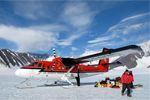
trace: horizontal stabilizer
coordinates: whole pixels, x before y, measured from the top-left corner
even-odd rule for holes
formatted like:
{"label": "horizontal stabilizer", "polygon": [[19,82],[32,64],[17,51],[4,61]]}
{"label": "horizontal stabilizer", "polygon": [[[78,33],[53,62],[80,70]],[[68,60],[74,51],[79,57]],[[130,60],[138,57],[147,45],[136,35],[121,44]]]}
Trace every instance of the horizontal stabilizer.
{"label": "horizontal stabilizer", "polygon": [[111,65],[122,64],[122,63],[118,61],[116,62],[103,64],[101,65]]}
{"label": "horizontal stabilizer", "polygon": [[[113,65],[122,64],[122,63],[118,61],[116,62],[111,63],[101,64],[102,65]],[[88,66],[94,66],[95,67],[99,65],[100,64],[88,64]]]}

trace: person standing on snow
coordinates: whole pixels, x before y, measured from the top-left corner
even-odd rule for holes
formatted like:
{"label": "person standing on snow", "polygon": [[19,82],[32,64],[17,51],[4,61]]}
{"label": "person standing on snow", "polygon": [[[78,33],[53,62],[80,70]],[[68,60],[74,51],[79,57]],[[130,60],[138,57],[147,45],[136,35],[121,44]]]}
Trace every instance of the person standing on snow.
{"label": "person standing on snow", "polygon": [[134,80],[133,76],[132,71],[129,71],[130,81],[131,81],[130,86],[130,88],[134,88],[133,84]]}
{"label": "person standing on snow", "polygon": [[130,93],[130,85],[131,81],[130,77],[129,72],[127,69],[123,74],[121,78],[121,81],[123,85],[122,90],[122,96],[124,95],[124,91],[126,90],[127,87],[127,95],[130,97],[132,97]]}

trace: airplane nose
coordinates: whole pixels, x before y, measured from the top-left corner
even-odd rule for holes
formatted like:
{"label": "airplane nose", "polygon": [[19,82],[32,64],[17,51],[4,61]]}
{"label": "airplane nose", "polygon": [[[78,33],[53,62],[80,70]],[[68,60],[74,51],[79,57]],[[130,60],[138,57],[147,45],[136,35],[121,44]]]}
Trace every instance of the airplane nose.
{"label": "airplane nose", "polygon": [[15,75],[20,76],[21,72],[19,68],[17,71],[16,69]]}

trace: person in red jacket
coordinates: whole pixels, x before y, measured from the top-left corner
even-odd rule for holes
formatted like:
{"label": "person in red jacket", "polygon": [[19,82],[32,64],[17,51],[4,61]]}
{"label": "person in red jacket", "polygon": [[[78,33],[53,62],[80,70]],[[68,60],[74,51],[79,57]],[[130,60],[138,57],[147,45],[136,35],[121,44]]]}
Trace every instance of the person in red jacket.
{"label": "person in red jacket", "polygon": [[129,71],[130,81],[131,81],[130,86],[130,88],[134,88],[133,84],[134,80],[133,76],[132,71]]}
{"label": "person in red jacket", "polygon": [[127,94],[130,98],[131,97],[130,90],[131,76],[130,78],[129,71],[127,69],[123,74],[121,78],[121,81],[123,85],[122,90],[122,95],[124,95],[124,91],[126,90],[127,87]]}

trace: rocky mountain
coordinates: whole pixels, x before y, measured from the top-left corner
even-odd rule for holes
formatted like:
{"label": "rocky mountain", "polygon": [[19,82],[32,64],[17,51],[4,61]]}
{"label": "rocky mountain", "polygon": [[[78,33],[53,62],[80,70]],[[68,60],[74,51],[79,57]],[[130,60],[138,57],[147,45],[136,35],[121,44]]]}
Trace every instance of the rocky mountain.
{"label": "rocky mountain", "polygon": [[[49,54],[40,54],[28,53],[24,53],[14,52],[10,50],[6,49],[2,49],[1,51],[0,49],[0,64],[5,65],[5,66],[11,68],[9,67],[16,66],[23,66],[28,64],[37,60],[48,60],[48,58],[53,58],[53,55]],[[111,69],[121,66],[125,66],[130,69],[131,68],[133,68],[137,66],[137,60],[142,58],[143,56],[148,57],[150,56],[150,41],[146,42],[138,45],[143,49],[143,53],[141,55],[139,54],[130,54],[125,56],[119,57],[115,57],[115,59],[111,60],[111,63],[116,62],[118,61],[122,63],[120,66],[120,64],[116,65],[110,65],[110,69]],[[84,55],[84,56],[95,53],[97,51],[93,51],[89,52],[85,52]],[[94,62],[90,62],[90,64],[96,64],[99,62],[97,61],[92,61]],[[70,58],[75,58],[78,56],[70,56]],[[149,66],[147,66],[149,69],[150,64]]]}
{"label": "rocky mountain", "polygon": [[[114,62],[118,61],[122,63],[122,64],[120,65],[125,66],[130,69],[133,68],[135,68],[137,65],[137,61],[138,59],[142,59],[142,57],[149,57],[150,55],[150,41],[147,42],[146,42],[139,44],[138,45],[142,48],[143,52],[140,54],[135,53],[137,54],[131,54],[121,57],[118,58],[113,61]],[[119,65],[111,65],[110,68],[111,69],[121,66]],[[146,67],[149,68],[150,68],[149,66],[150,66],[150,65],[148,66]]]}
{"label": "rocky mountain", "polygon": [[[110,63],[120,62],[122,64],[110,64],[110,70],[120,66],[124,66],[128,68],[128,69],[135,68],[137,66],[138,62],[137,63],[138,59],[142,59],[144,57],[149,57],[150,55],[150,41],[147,42],[146,42],[139,44],[138,45],[142,48],[143,52],[141,54],[135,53],[136,54],[131,54],[124,56],[118,57],[120,56],[112,58],[111,59]],[[88,51],[90,52],[86,52],[81,56],[84,56],[96,53],[98,51]],[[93,65],[98,64],[99,61],[92,61],[94,62],[87,63],[85,64]],[[149,68],[150,68],[149,66],[150,66],[150,65],[148,66],[146,67]]]}
{"label": "rocky mountain", "polygon": [[131,54],[121,57],[120,57],[116,59],[113,59],[115,60],[110,63],[119,62],[122,64],[118,64],[110,65],[110,67],[108,68],[113,69],[120,66],[125,66],[129,69],[134,68],[137,66],[137,61],[138,59],[142,59],[143,55],[141,55],[137,53],[135,54]]}
{"label": "rocky mountain", "polygon": [[0,49],[0,64],[6,65],[4,66],[11,68],[9,67],[16,66],[23,66],[30,63],[35,61],[36,59],[33,57],[28,53],[24,53],[14,52],[10,50],[6,49],[2,49],[1,51]]}
{"label": "rocky mountain", "polygon": [[32,57],[39,61],[44,60],[45,60],[50,57],[52,56],[53,58],[53,55],[49,54],[41,54],[29,53]]}
{"label": "rocky mountain", "polygon": [[146,56],[150,56],[150,39],[149,41],[139,44],[138,44],[143,50],[145,54],[143,55]]}

